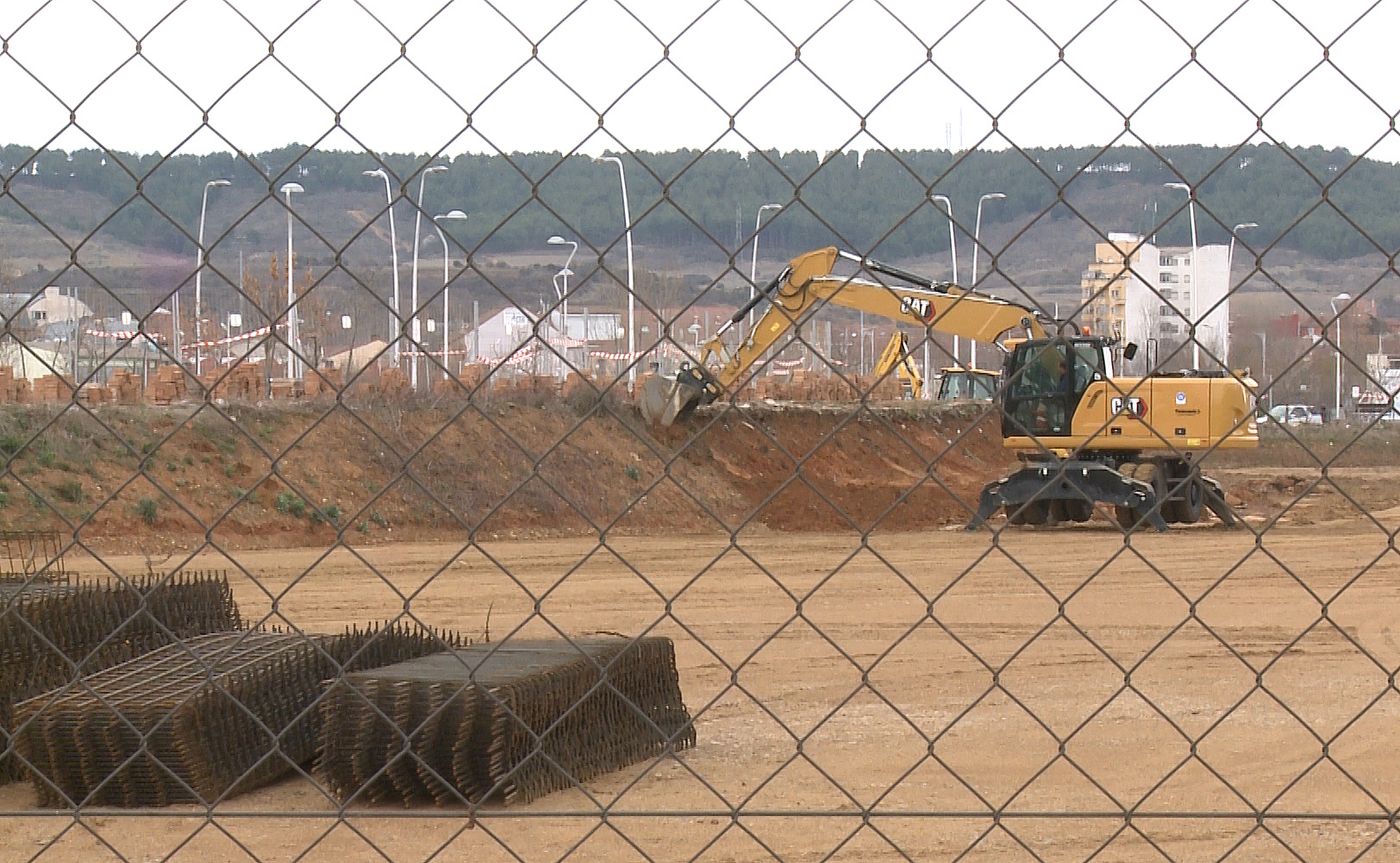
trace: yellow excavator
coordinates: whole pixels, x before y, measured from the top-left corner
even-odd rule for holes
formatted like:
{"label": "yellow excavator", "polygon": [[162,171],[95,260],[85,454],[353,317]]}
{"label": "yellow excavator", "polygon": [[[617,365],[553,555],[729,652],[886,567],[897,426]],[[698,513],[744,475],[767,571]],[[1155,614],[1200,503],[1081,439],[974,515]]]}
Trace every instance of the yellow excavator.
{"label": "yellow excavator", "polygon": [[[1200,472],[1198,459],[1216,449],[1255,447],[1259,443],[1251,395],[1246,383],[1228,372],[1189,371],[1138,378],[1113,376],[1113,340],[1044,319],[1030,307],[938,282],[830,246],[796,257],[702,347],[699,364],[683,364],[675,376],[651,379],[642,390],[640,407],[648,421],[668,426],[734,390],[745,374],[783,335],[822,305],[833,304],[880,315],[892,320],[997,345],[1005,355],[997,398],[1005,447],[1018,453],[1021,468],[985,486],[967,529],[975,529],[1002,510],[1010,523],[1034,525],[1091,519],[1097,503],[1111,506],[1117,522],[1127,531],[1147,524],[1166,531],[1169,523],[1196,523],[1208,508],[1227,526],[1235,521],[1218,483]],[[731,352],[721,338],[756,305],[770,303],[747,338]],[[879,282],[833,273],[838,258],[903,284]],[[1131,361],[1137,346],[1128,343],[1122,355]]]}
{"label": "yellow excavator", "polygon": [[871,372],[878,379],[882,379],[893,371],[901,384],[902,395],[906,399],[917,399],[922,397],[923,378],[909,352],[907,335],[896,329]]}

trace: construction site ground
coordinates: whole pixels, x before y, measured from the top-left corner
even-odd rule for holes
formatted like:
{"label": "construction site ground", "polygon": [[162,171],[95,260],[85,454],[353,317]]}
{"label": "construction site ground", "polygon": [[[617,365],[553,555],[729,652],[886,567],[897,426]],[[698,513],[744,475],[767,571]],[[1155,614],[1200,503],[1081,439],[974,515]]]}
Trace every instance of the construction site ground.
{"label": "construction site ground", "polygon": [[[1386,673],[1400,665],[1393,601],[1398,565],[1389,533],[1400,527],[1400,475],[1389,430],[1309,429],[1307,439],[1276,431],[1257,452],[1230,456],[1213,469],[1247,517],[1242,530],[1205,525],[1125,538],[1106,518],[1072,527],[965,533],[959,500],[1007,464],[991,429],[965,415],[884,414],[839,426],[840,413],[773,409],[718,418],[670,470],[738,531],[733,537],[686,494],[658,486],[627,506],[656,476],[662,452],[679,452],[689,433],[673,430],[647,446],[618,426],[588,420],[539,466],[559,486],[530,498],[533,505],[567,494],[573,502],[529,518],[528,506],[502,508],[469,533],[416,515],[416,499],[378,504],[388,526],[342,533],[302,516],[284,531],[275,493],[226,531],[229,552],[199,545],[177,520],[150,525],[124,505],[92,523],[101,561],[77,553],[69,567],[88,575],[185,565],[229,569],[245,617],[319,632],[403,614],[480,639],[605,631],[665,635],[675,639],[684,694],[697,723],[698,747],[660,765],[633,767],[521,807],[488,809],[475,828],[442,812],[351,804],[344,820],[309,777],[296,776],[205,810],[187,806],[137,813],[42,813],[28,785],[0,786],[0,809],[15,814],[0,841],[0,858],[47,861],[311,861],[391,859],[556,860],[573,848],[579,860],[823,860],[951,859],[976,843],[967,860],[1084,859],[1108,843],[1098,860],[1217,860],[1243,841],[1231,860],[1287,859],[1352,860],[1379,837],[1368,861],[1400,859],[1386,813],[1400,804],[1393,754],[1400,741],[1400,704]],[[349,470],[343,450],[323,455],[347,476],[316,478],[348,504],[350,486],[387,469],[371,458]],[[473,470],[457,477],[483,509],[510,497],[514,473],[489,483]],[[901,439],[940,449],[963,434],[935,483]],[[591,518],[622,517],[604,543],[577,523],[552,524],[578,506]],[[580,421],[564,411],[536,410],[531,427],[556,439]],[[799,456],[825,438],[799,489],[780,446]],[[490,450],[450,457],[447,448],[423,484],[454,462],[501,458]],[[285,466],[303,481],[312,475],[298,447]],[[224,468],[212,461],[200,475],[222,489]],[[1343,455],[1325,471],[1305,450]],[[1316,822],[1289,813],[1369,815]],[[982,814],[1011,800],[998,826]],[[51,464],[29,474],[47,488]],[[1106,813],[1133,808],[1132,825]],[[1273,812],[1260,830],[1252,810]]]}

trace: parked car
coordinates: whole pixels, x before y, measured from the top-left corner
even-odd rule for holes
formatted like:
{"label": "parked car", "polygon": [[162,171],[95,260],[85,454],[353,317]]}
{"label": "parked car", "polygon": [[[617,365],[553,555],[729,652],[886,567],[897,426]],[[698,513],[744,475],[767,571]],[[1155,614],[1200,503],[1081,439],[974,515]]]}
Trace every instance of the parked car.
{"label": "parked car", "polygon": [[1284,405],[1276,405],[1267,411],[1267,417],[1280,424],[1295,425],[1323,424],[1323,414],[1321,410],[1310,405],[1296,404],[1286,404]]}

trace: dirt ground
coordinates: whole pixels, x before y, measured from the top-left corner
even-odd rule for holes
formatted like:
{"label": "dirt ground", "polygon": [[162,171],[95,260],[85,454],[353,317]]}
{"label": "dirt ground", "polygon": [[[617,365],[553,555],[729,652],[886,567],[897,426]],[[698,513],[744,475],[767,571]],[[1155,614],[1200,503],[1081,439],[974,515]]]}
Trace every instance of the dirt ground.
{"label": "dirt ground", "polygon": [[[411,611],[427,624],[489,638],[601,630],[668,635],[676,641],[682,685],[699,733],[696,749],[518,807],[485,810],[474,829],[452,810],[351,807],[343,819],[308,777],[294,777],[222,804],[211,814],[188,807],[134,813],[42,814],[25,784],[0,787],[0,860],[70,861],[558,860],[952,860],[1084,860],[1163,860],[1284,860],[1400,859],[1400,836],[1386,827],[1400,800],[1400,697],[1392,683],[1400,658],[1395,597],[1400,568],[1389,532],[1400,526],[1395,468],[1340,469],[1331,484],[1285,507],[1317,478],[1304,470],[1240,466],[1224,477],[1257,510],[1244,530],[1199,527],[1126,539],[1108,524],[970,534],[951,528],[860,536],[857,532],[779,533],[758,525],[732,539],[720,534],[463,542],[243,551],[228,561],[207,550],[192,565],[234,568],[235,592],[246,617],[319,631]],[[103,558],[119,571],[141,571],[147,559],[132,554]],[[1338,488],[1363,500],[1376,519],[1362,515]]]}

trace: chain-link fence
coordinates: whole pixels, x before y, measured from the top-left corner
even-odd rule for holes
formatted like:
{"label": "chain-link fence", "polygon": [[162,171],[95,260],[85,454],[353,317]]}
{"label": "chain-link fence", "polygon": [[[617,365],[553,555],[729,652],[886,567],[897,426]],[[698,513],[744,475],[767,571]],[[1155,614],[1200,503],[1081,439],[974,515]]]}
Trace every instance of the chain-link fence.
{"label": "chain-link fence", "polygon": [[1396,256],[1400,241],[1392,3],[922,3],[335,2],[48,0],[1,8],[0,379],[0,856],[7,860],[1332,860],[1400,859],[1395,532],[1400,526]]}

